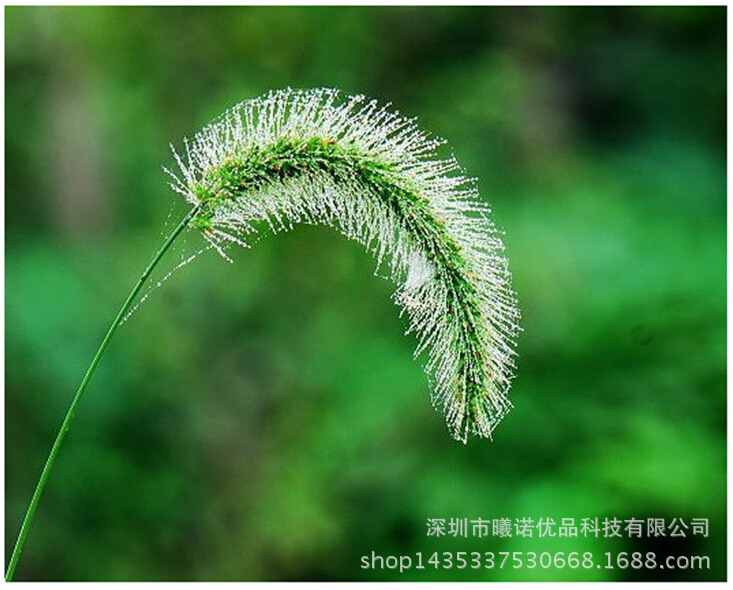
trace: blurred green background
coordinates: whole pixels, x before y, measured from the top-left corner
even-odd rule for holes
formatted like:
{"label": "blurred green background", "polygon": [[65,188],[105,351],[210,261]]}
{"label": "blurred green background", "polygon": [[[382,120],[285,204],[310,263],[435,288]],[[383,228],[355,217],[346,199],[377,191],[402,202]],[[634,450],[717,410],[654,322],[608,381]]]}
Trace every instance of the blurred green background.
{"label": "blurred green background", "polygon": [[[507,245],[524,319],[513,398],[516,407],[489,440],[455,443],[429,401],[429,387],[390,296],[392,285],[372,275],[374,263],[359,247],[326,228],[302,227],[235,254],[233,267],[210,252],[175,275],[122,327],[90,388],[42,500],[16,579],[65,580],[426,580],[723,579],[726,574],[726,367],[726,147],[725,8],[10,8],[5,9],[6,248],[5,549],[8,557],[25,508],[61,418],[106,326],[162,236],[186,208],[169,189],[160,165],[173,165],[168,145],[191,135],[228,106],[273,88],[326,86],[371,95],[418,119],[422,127],[444,137],[493,206]],[[360,556],[453,551],[594,551],[655,551],[659,555],[710,555],[710,571],[523,569],[374,571],[361,569]],[[645,539],[427,538],[427,518],[512,518],[709,518],[709,537]],[[192,233],[164,265],[163,274],[203,242]]]}

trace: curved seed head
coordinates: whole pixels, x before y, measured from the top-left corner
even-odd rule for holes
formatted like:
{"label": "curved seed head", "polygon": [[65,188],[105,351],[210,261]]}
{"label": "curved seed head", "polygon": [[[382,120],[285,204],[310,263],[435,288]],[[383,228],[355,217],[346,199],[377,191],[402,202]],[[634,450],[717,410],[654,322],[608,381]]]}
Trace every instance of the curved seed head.
{"label": "curved seed head", "polygon": [[329,225],[365,246],[376,258],[378,269],[385,264],[398,287],[394,299],[408,318],[409,329],[418,339],[416,355],[427,351],[426,370],[433,380],[433,404],[443,410],[452,435],[465,443],[470,433],[487,437],[511,407],[507,395],[513,374],[514,339],[518,331],[519,314],[501,239],[490,217],[490,208],[480,199],[473,180],[464,176],[456,160],[439,158],[434,152],[444,142],[421,131],[413,121],[361,96],[340,97],[337,91],[325,89],[298,91],[287,89],[236,105],[186,142],[182,156],[174,152],[181,173],[173,175],[172,187],[200,209],[192,223],[222,255],[228,245],[248,246],[264,226],[276,234],[300,223]]}

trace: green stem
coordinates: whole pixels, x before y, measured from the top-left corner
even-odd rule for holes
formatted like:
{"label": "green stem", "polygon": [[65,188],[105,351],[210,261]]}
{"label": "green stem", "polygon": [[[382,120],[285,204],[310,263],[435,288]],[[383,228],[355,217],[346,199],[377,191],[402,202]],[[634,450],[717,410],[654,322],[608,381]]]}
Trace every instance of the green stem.
{"label": "green stem", "polygon": [[120,309],[108,330],[92,360],[74,397],[62,423],[42,471],[25,516],[10,560],[5,578],[6,582],[11,581],[18,563],[22,551],[40,498],[63,441],[89,383],[95,372],[104,353],[117,329],[130,309],[136,297],[158,263],[169,248],[199,210],[200,204],[192,209],[188,213],[168,237],[147,266]]}

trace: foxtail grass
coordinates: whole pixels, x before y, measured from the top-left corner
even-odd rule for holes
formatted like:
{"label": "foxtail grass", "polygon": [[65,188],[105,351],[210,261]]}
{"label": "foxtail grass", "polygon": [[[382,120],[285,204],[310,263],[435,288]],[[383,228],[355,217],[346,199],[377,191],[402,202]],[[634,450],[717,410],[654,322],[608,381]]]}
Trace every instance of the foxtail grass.
{"label": "foxtail grass", "polygon": [[479,196],[474,179],[466,177],[456,159],[437,156],[443,141],[425,134],[412,120],[361,96],[340,97],[337,91],[323,89],[300,91],[286,89],[238,104],[184,143],[182,152],[173,151],[179,170],[169,172],[172,186],[192,207],[166,239],[136,283],[105,335],[70,405],[36,486],[7,569],[6,580],[12,579],[42,492],[79,404],[115,332],[134,305],[144,284],[177,237],[188,227],[200,231],[209,244],[227,260],[230,247],[250,247],[262,233],[279,233],[300,224],[325,224],[363,245],[375,257],[378,271],[384,266],[397,286],[394,298],[417,341],[415,356],[426,354],[425,368],[432,381],[432,403],[444,413],[450,435],[465,443],[470,435],[488,438],[512,406],[508,394],[514,370],[514,351],[519,315],[501,235],[491,218],[490,207]]}

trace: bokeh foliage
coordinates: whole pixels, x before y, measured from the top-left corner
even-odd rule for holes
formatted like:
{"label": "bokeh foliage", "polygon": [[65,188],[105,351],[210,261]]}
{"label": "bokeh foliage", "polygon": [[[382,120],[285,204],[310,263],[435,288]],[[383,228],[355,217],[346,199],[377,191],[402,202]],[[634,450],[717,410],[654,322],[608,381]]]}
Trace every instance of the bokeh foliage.
{"label": "bokeh foliage", "polygon": [[[168,143],[190,135],[231,104],[274,88],[328,86],[373,96],[419,118],[422,126],[444,137],[495,208],[506,241],[524,318],[513,398],[516,407],[490,441],[456,444],[428,400],[429,388],[390,296],[392,285],[372,276],[373,260],[331,230],[302,227],[238,254],[232,267],[209,252],[157,290],[118,335],[84,402],[43,499],[18,574],[19,579],[143,580],[397,579],[395,572],[360,570],[360,555],[445,551],[651,551],[663,555],[711,555],[711,571],[533,570],[413,570],[398,579],[723,579],[725,575],[726,490],[725,307],[725,8],[24,8],[6,9],[6,425],[6,555],[10,550],[29,497],[63,413],[107,322],[162,235],[185,208],[167,187],[159,166],[172,164]],[[710,538],[643,540],[426,538],[427,518],[710,518]],[[202,245],[194,234],[168,262]]]}

